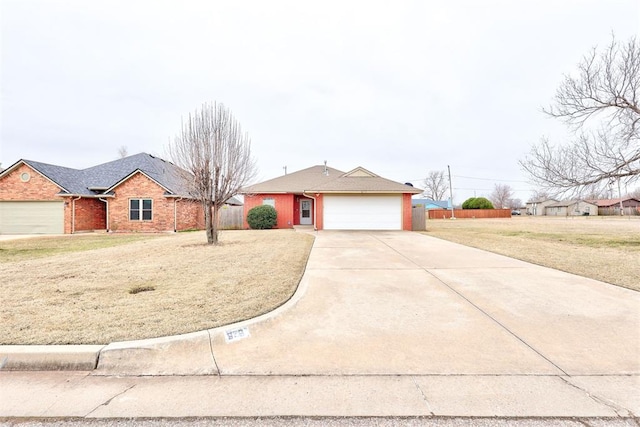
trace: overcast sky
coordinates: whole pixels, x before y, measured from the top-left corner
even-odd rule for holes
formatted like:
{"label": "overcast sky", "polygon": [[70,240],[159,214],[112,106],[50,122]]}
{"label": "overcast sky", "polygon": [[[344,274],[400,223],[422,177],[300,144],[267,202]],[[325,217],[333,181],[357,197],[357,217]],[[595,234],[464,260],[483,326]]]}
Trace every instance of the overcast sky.
{"label": "overcast sky", "polygon": [[82,169],[118,158],[118,147],[126,146],[130,155],[143,152],[165,157],[167,144],[179,133],[181,118],[210,100],[225,103],[250,135],[261,181],[284,174],[284,165],[290,172],[328,161],[329,166],[346,171],[360,165],[386,178],[419,186],[429,170],[445,170],[450,164],[456,203],[472,196],[488,196],[497,182],[509,184],[525,202],[533,189],[517,163],[543,135],[559,143],[570,137],[561,124],[541,114],[540,108],[549,105],[564,74],[573,72],[581,58],[592,46],[609,44],[613,31],[620,40],[640,33],[640,4],[637,0],[435,1],[172,1],[0,0],[1,28],[1,126],[0,161],[5,168],[22,158]]}

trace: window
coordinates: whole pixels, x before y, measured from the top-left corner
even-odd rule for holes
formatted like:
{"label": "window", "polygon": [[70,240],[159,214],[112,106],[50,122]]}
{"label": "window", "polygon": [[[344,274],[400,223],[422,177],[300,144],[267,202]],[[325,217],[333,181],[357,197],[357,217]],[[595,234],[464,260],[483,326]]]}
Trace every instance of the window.
{"label": "window", "polygon": [[275,200],[272,198],[264,198],[263,201],[263,205],[267,205],[271,206],[275,208]]}
{"label": "window", "polygon": [[144,221],[148,221],[152,220],[152,199],[130,199],[130,220],[134,221],[138,221],[142,220]]}
{"label": "window", "polygon": [[28,182],[30,179],[30,174],[26,172],[23,172],[20,176],[20,178],[22,182]]}

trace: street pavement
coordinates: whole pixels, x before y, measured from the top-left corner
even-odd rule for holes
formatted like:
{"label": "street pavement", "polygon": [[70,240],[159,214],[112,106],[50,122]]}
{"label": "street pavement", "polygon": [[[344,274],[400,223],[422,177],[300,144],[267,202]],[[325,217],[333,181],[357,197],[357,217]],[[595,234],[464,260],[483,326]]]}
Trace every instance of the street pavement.
{"label": "street pavement", "polygon": [[[185,335],[84,349],[83,357],[89,364],[74,364],[45,347],[28,349],[0,348],[0,417],[78,417],[83,420],[140,417],[249,417],[305,417],[374,417],[424,417],[420,421],[458,422],[456,417],[474,417],[473,425],[487,417],[510,420],[571,423],[578,419],[597,425],[636,423],[640,408],[640,293],[411,232],[344,232],[318,231],[306,271],[294,298],[271,314],[234,325]],[[84,370],[54,372],[57,359],[64,368]],[[380,418],[392,422],[405,418]]]}

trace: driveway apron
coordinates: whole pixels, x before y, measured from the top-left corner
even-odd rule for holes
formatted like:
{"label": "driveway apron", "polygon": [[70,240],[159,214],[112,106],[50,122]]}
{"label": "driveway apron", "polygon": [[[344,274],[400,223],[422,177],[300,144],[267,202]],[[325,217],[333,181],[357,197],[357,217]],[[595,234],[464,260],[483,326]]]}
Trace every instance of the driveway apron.
{"label": "driveway apron", "polygon": [[[221,375],[557,375],[638,375],[640,369],[640,293],[411,232],[369,232],[319,231],[301,285],[306,291],[293,307],[269,320],[249,325],[249,337],[227,343],[221,330],[212,334],[212,351]],[[637,385],[637,376],[630,380]]]}

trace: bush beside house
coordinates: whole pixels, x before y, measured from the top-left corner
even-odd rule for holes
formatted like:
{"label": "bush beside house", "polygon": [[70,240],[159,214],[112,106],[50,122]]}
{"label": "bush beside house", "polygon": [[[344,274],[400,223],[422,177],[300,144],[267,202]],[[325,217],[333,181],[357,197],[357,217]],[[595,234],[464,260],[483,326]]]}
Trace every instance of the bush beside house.
{"label": "bush beside house", "polygon": [[277,223],[277,213],[275,208],[269,205],[261,205],[250,209],[247,215],[247,222],[251,229],[272,229]]}

